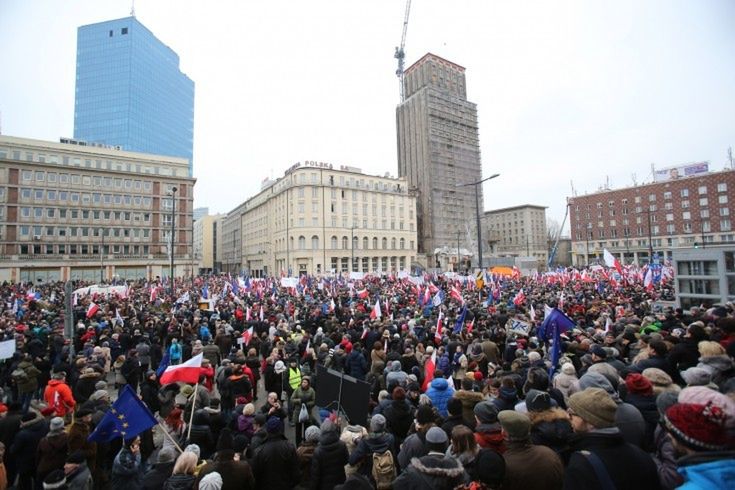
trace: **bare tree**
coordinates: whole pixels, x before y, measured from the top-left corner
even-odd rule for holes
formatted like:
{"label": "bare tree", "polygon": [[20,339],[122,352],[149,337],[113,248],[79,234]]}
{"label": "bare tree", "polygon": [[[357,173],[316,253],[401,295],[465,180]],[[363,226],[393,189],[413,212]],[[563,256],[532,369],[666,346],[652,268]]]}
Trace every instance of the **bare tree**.
{"label": "bare tree", "polygon": [[561,233],[561,227],[558,221],[552,218],[547,218],[546,229],[547,227],[547,242],[549,245],[549,247],[553,247],[554,244],[559,237]]}

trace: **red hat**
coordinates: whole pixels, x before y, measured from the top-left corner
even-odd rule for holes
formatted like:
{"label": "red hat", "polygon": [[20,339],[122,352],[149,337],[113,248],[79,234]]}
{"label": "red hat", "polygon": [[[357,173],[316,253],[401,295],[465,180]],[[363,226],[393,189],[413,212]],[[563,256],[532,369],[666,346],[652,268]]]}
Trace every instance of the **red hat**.
{"label": "red hat", "polygon": [[478,371],[475,371],[474,374],[474,378],[476,381],[480,381],[483,379],[483,375],[482,372]]}
{"label": "red hat", "polygon": [[626,378],[625,382],[628,392],[632,394],[649,395],[653,395],[653,387],[651,382],[645,377],[638,373],[630,373]]}
{"label": "red hat", "polygon": [[4,413],[8,411],[8,407],[4,404],[0,403],[0,413]]}
{"label": "red hat", "polygon": [[711,451],[725,450],[728,445],[728,436],[725,427],[726,414],[722,409],[709,403],[705,405],[676,403],[665,412],[665,425],[667,430],[676,440],[693,449]]}

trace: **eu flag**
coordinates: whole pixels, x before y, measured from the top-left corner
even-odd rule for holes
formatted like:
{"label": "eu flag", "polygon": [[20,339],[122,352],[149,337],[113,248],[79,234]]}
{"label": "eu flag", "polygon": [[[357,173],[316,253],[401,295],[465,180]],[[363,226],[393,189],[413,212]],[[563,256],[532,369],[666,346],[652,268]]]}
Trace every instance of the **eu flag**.
{"label": "eu flag", "polygon": [[88,442],[108,442],[118,438],[129,439],[156,425],[157,421],[146,405],[141,401],[129,385],[125,385],[120,395],[89,437]]}
{"label": "eu flag", "polygon": [[168,349],[166,349],[163,357],[156,371],[156,375],[159,379],[163,373],[170,363],[170,355]]}
{"label": "eu flag", "polygon": [[453,331],[454,334],[458,334],[461,332],[466,319],[467,311],[467,306],[465,305],[462,311],[455,324]]}

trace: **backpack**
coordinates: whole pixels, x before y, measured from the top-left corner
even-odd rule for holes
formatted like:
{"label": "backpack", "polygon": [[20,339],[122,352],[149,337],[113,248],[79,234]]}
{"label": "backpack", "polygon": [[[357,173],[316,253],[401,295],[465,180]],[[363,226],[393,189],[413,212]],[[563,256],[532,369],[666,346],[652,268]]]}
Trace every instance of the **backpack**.
{"label": "backpack", "polygon": [[392,487],[392,483],[396,476],[396,470],[393,456],[390,450],[379,453],[373,453],[372,458],[372,477],[376,483],[376,487],[378,490],[389,489]]}
{"label": "backpack", "polygon": [[20,383],[27,382],[29,378],[27,373],[24,369],[20,368],[16,368],[11,374],[11,379],[17,383]]}

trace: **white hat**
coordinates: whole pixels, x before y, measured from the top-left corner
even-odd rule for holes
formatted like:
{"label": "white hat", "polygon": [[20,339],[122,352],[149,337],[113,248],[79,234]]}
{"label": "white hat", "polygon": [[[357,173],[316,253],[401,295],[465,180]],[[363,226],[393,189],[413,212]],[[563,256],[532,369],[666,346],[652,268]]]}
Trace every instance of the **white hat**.
{"label": "white hat", "polygon": [[275,363],[274,369],[277,374],[280,374],[286,371],[286,367],[282,360],[280,360]]}

